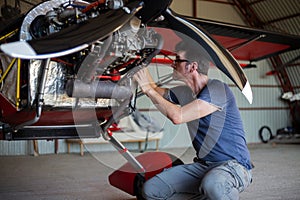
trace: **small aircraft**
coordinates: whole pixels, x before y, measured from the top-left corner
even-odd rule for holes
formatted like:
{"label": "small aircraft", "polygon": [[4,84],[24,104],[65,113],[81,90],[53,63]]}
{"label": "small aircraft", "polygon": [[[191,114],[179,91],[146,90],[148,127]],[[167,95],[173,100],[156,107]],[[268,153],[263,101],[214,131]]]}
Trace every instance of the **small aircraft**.
{"label": "small aircraft", "polygon": [[[239,64],[231,53],[205,30],[199,26],[199,21],[178,15],[169,8],[172,0],[100,0],[91,2],[79,0],[49,0],[36,5],[28,12],[0,31],[0,65],[0,121],[2,125],[0,129],[0,139],[8,140],[87,138],[94,138],[101,137],[108,140],[129,162],[110,176],[111,184],[128,193],[134,195],[139,199],[143,199],[140,193],[143,182],[165,168],[182,163],[179,159],[166,153],[160,152],[150,152],[143,154],[136,158],[114,137],[112,126],[124,117],[130,115],[136,108],[136,99],[139,95],[136,84],[133,80],[133,75],[139,70],[148,66],[153,63],[171,63],[174,56],[174,42],[187,39],[194,42],[206,59],[228,76],[243,93],[250,103],[252,102],[252,91],[246,76]],[[264,36],[248,40],[242,39],[241,47]],[[251,59],[260,58],[266,58],[265,54],[257,55]],[[290,48],[283,45],[279,52]],[[221,41],[226,41],[226,36],[222,36]],[[268,56],[274,52],[267,52]],[[236,43],[233,49],[238,48]]]}

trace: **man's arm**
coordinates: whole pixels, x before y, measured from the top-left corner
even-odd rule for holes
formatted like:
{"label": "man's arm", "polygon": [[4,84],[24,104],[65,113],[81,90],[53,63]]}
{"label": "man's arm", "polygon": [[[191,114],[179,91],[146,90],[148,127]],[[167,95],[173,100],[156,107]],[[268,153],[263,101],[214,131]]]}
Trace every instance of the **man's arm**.
{"label": "man's arm", "polygon": [[[158,87],[152,84],[154,83],[152,79],[153,78],[149,79],[149,73],[145,70],[140,70],[135,76],[135,80],[137,81],[141,88],[144,93],[150,98],[153,103],[158,109],[158,110],[168,118],[175,124],[179,124],[187,122],[203,117],[212,113],[218,110],[218,108],[212,105],[207,102],[200,100],[195,100],[190,103],[186,105],[181,107],[177,105],[172,103],[165,99],[162,96],[166,89],[157,91]],[[159,92],[164,91],[163,94]]]}
{"label": "man's arm", "polygon": [[154,81],[152,77],[147,68],[146,68],[142,70],[144,70],[144,71],[147,75],[148,80],[151,87],[158,93],[162,96],[164,96],[164,95],[167,91],[167,89],[165,88],[158,87]]}

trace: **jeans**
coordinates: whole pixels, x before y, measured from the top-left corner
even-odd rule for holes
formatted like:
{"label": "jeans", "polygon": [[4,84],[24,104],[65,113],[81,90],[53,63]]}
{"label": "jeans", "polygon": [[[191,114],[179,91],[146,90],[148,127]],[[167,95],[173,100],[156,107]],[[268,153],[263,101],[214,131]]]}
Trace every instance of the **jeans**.
{"label": "jeans", "polygon": [[229,200],[239,199],[239,193],[249,186],[252,180],[251,170],[249,170],[234,160],[228,160],[230,161],[216,163],[210,162],[206,165],[197,162],[190,164],[180,165],[167,169],[145,182],[143,190],[143,195],[146,200],[169,200],[199,199],[222,200]]}

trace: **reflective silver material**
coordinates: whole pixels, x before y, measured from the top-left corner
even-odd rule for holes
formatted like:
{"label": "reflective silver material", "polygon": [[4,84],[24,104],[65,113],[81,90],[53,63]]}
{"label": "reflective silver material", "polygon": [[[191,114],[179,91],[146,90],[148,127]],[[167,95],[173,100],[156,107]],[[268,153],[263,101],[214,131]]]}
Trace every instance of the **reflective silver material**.
{"label": "reflective silver material", "polygon": [[[44,93],[45,91],[44,98],[44,104],[48,106],[59,107],[71,107],[76,105],[82,107],[103,107],[112,106],[116,104],[115,100],[109,99],[101,99],[81,98],[78,100],[78,104],[76,104],[76,98],[72,98],[67,95],[65,91],[65,85],[67,78],[67,68],[65,65],[55,62],[51,61],[50,63]],[[30,63],[29,71],[31,104],[33,104],[35,99],[37,95],[39,81],[39,77],[42,68],[41,64],[41,60],[31,60]]]}

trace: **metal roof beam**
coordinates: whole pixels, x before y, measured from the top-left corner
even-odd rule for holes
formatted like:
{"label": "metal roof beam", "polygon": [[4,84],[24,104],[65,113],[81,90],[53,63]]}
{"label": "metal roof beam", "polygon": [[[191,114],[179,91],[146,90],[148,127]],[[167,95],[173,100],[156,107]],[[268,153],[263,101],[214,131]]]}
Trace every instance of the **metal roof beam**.
{"label": "metal roof beam", "polygon": [[268,0],[257,0],[255,1],[249,2],[249,5],[257,4],[258,3],[263,2]]}
{"label": "metal roof beam", "polygon": [[296,13],[296,14],[291,15],[275,19],[271,20],[268,21],[264,23],[264,25],[268,25],[276,22],[283,21],[288,19],[295,18],[300,16],[300,13]]}
{"label": "metal roof beam", "polygon": [[260,28],[263,27],[263,22],[259,19],[254,11],[251,7],[249,3],[245,0],[232,0],[232,1],[240,12],[241,12],[244,17],[244,18],[251,27],[256,27]]}

